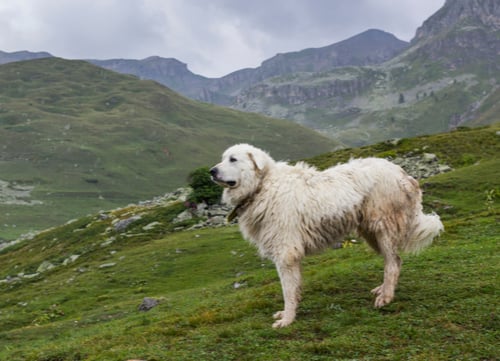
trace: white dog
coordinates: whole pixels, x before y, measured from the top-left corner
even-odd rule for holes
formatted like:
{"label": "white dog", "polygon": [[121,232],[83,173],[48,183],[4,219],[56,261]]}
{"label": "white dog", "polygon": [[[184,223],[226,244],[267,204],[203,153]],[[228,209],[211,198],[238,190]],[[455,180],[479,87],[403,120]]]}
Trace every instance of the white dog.
{"label": "white dog", "polygon": [[257,246],[261,255],[272,260],[275,264],[280,278],[284,299],[284,310],[273,314],[276,321],[272,327],[285,327],[294,321],[300,297],[301,281],[301,260],[305,255],[322,250],[339,241],[351,231],[357,231],[373,249],[384,257],[385,262],[383,283],[371,291],[376,295],[375,307],[385,306],[393,300],[401,266],[400,252],[417,252],[428,245],[444,229],[438,215],[423,215],[421,203],[421,192],[417,181],[392,162],[377,158],[357,159],[321,172],[301,162],[293,166],[283,162],[275,162],[267,153],[248,144],[237,144],[224,151],[221,162],[210,170],[213,181],[225,187],[222,201],[235,206],[230,218],[238,216],[240,229],[244,237]]}

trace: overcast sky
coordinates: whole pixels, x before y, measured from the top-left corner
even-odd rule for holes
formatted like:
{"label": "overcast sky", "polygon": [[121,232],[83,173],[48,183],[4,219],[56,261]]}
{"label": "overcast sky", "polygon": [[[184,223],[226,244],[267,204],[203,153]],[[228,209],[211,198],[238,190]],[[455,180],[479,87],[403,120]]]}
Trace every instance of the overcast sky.
{"label": "overcast sky", "polygon": [[443,5],[445,0],[0,0],[0,50],[10,52],[22,50],[37,51],[47,51],[56,56],[71,59],[101,59],[120,58],[141,59],[154,55],[175,58],[187,64],[191,72],[210,77],[219,77],[242,68],[259,66],[262,61],[280,53],[301,50],[305,48],[326,46],[345,39],[368,29],[375,28],[392,33],[400,39],[408,41],[413,37],[417,28]]}

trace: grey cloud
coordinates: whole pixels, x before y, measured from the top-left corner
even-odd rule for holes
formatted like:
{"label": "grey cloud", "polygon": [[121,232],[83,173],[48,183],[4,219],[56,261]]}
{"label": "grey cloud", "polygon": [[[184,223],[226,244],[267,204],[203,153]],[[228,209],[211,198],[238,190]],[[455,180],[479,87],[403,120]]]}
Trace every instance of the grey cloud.
{"label": "grey cloud", "polygon": [[56,55],[68,58],[143,58],[153,55],[176,58],[188,64],[191,70],[204,76],[221,76],[240,68],[257,66],[266,59],[280,52],[297,51],[305,48],[325,46],[345,39],[370,28],[376,28],[390,32],[405,40],[410,40],[418,26],[443,4],[444,0],[227,0],[70,0],[18,0],[10,2],[0,2],[0,50],[7,51],[25,50],[38,51],[48,51]]}

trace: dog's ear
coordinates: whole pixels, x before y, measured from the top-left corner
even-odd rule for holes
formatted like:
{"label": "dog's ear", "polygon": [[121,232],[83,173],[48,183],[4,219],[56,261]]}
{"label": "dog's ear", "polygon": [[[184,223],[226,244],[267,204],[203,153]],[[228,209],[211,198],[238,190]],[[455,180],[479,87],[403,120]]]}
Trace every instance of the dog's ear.
{"label": "dog's ear", "polygon": [[253,153],[251,152],[247,152],[248,156],[252,162],[254,166],[254,169],[259,172],[263,172],[267,166],[268,164],[268,158],[265,153],[261,152],[257,152]]}

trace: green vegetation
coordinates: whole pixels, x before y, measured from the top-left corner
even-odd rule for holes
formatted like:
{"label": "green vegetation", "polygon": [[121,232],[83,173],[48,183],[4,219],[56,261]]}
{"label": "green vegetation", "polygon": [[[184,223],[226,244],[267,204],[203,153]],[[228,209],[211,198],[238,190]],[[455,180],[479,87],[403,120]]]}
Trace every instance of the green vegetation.
{"label": "green vegetation", "polygon": [[193,202],[198,203],[204,202],[208,204],[215,204],[219,202],[221,198],[222,192],[222,188],[218,185],[214,183],[211,179],[209,172],[209,167],[202,167],[190,173],[189,178],[189,186],[193,189],[189,200]]}
{"label": "green vegetation", "polygon": [[448,164],[453,167],[461,167],[483,161],[497,159],[500,152],[500,136],[496,134],[500,129],[500,122],[494,125],[485,127],[473,128],[469,128],[463,127],[449,133],[387,141],[372,145],[356,148],[343,149],[335,152],[326,153],[307,160],[310,163],[321,169],[323,169],[339,162],[344,162],[354,157],[359,157],[376,156],[381,157],[394,156],[403,156],[410,153],[434,153],[443,163]]}
{"label": "green vegetation", "polygon": [[253,142],[258,146],[272,151],[278,158],[293,159],[319,154],[333,149],[336,143],[312,131],[290,122],[237,111],[189,100],[154,82],[116,73],[91,65],[86,62],[50,58],[38,60],[12,63],[0,66],[0,180],[16,185],[28,185],[34,187],[30,199],[44,202],[36,207],[0,203],[0,213],[5,215],[0,225],[0,238],[12,239],[27,231],[41,229],[90,213],[112,208],[165,193],[185,184],[189,172],[199,167],[214,164],[227,146],[240,142]]}
{"label": "green vegetation", "polygon": [[[362,244],[307,258],[304,263],[304,295],[295,324],[281,330],[273,330],[271,315],[283,304],[279,282],[272,263],[259,259],[254,248],[243,241],[236,227],[177,232],[173,219],[184,208],[181,204],[147,207],[136,206],[89,216],[42,233],[33,239],[0,251],[0,280],[11,277],[11,282],[0,282],[0,359],[38,361],[93,360],[318,360],[495,360],[500,355],[498,304],[499,245],[500,141],[500,124],[495,126],[403,140],[396,144],[384,143],[326,154],[307,161],[323,168],[355,156],[393,156],[416,152],[433,152],[454,171],[422,181],[425,206],[443,216],[446,231],[432,246],[417,256],[405,256],[402,274],[395,301],[381,310],[374,309],[369,291],[382,280],[382,260]],[[123,234],[114,230],[113,221],[141,213],[141,218]],[[20,273],[33,274],[44,260],[57,267],[32,277],[13,281]],[[160,304],[148,312],[140,312],[137,308],[145,296],[160,299]],[[162,225],[149,231],[146,226],[155,220]],[[67,261],[73,255],[81,256],[73,261]]]}

